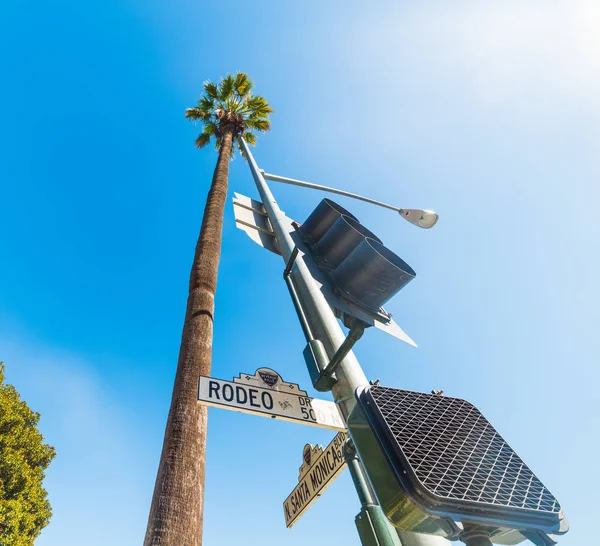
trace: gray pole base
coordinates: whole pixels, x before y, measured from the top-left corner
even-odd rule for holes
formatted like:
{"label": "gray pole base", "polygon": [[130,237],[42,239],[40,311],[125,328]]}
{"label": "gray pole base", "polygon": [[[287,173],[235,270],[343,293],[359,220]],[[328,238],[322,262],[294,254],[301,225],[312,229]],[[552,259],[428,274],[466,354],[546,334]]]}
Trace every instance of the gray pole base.
{"label": "gray pole base", "polygon": [[489,533],[483,528],[473,525],[465,524],[464,531],[461,535],[460,540],[467,546],[492,546],[492,543],[489,537]]}
{"label": "gray pole base", "polygon": [[380,507],[376,505],[370,505],[362,508],[360,512],[355,518],[355,522],[361,542],[362,546],[401,546],[398,537],[393,535],[390,531],[385,517]]}

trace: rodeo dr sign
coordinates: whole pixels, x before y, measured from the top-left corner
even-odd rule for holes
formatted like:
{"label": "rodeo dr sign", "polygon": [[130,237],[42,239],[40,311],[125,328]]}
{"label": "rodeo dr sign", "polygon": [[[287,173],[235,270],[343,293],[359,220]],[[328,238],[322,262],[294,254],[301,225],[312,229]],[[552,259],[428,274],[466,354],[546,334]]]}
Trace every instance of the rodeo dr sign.
{"label": "rodeo dr sign", "polygon": [[254,375],[242,374],[230,381],[222,380],[200,375],[198,399],[202,404],[248,413],[340,431],[345,431],[346,427],[336,404],[332,402],[311,398],[296,384],[285,382],[277,372],[268,368],[259,368]]}

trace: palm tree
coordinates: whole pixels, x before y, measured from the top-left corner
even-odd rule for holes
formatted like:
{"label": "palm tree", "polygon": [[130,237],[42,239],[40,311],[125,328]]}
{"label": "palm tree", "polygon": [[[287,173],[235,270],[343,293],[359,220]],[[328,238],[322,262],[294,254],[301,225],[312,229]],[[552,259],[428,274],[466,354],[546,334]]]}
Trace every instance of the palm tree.
{"label": "palm tree", "polygon": [[250,144],[256,144],[256,131],[263,132],[270,129],[268,117],[272,110],[264,97],[251,95],[253,85],[246,73],[238,73],[221,79],[220,83],[205,82],[203,95],[195,107],[186,109],[185,117],[202,123],[203,129],[196,140],[197,148],[204,148],[214,136],[218,157],[207,199],[190,276],[189,291],[175,382],[144,544],[146,546],[195,546],[201,544],[204,494],[207,408],[197,402],[197,388],[199,375],[210,376],[212,349],[214,301],[221,247],[223,217],[228,185],[229,163],[236,143],[241,149],[241,136]]}

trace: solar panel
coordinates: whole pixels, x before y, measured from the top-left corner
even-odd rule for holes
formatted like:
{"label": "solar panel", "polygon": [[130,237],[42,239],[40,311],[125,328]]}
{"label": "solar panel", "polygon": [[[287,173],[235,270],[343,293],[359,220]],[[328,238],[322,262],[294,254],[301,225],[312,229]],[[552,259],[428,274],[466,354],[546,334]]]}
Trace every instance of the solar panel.
{"label": "solar panel", "polygon": [[401,484],[420,504],[434,514],[472,517],[490,524],[525,529],[530,528],[551,532],[566,532],[566,520],[561,530],[563,518],[561,507],[557,500],[475,406],[464,400],[379,386],[370,386],[361,392],[358,398],[378,441]]}

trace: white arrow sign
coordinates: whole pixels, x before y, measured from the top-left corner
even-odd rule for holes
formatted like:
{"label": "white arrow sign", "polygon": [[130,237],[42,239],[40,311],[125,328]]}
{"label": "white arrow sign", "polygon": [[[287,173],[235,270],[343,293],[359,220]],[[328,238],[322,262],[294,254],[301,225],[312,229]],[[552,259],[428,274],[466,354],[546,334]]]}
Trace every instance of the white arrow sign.
{"label": "white arrow sign", "polygon": [[346,465],[342,451],[344,443],[349,437],[348,432],[339,432],[325,450],[319,446],[306,445],[303,452],[303,463],[300,469],[299,483],[285,501],[283,505],[286,527],[291,528],[301,516],[344,469]]}
{"label": "white arrow sign", "polygon": [[332,402],[311,398],[296,384],[284,382],[279,374],[273,370],[266,368],[259,368],[254,375],[242,374],[231,382],[200,375],[198,399],[202,404],[279,419],[286,420],[329,429],[345,431],[346,427],[336,404]]}

